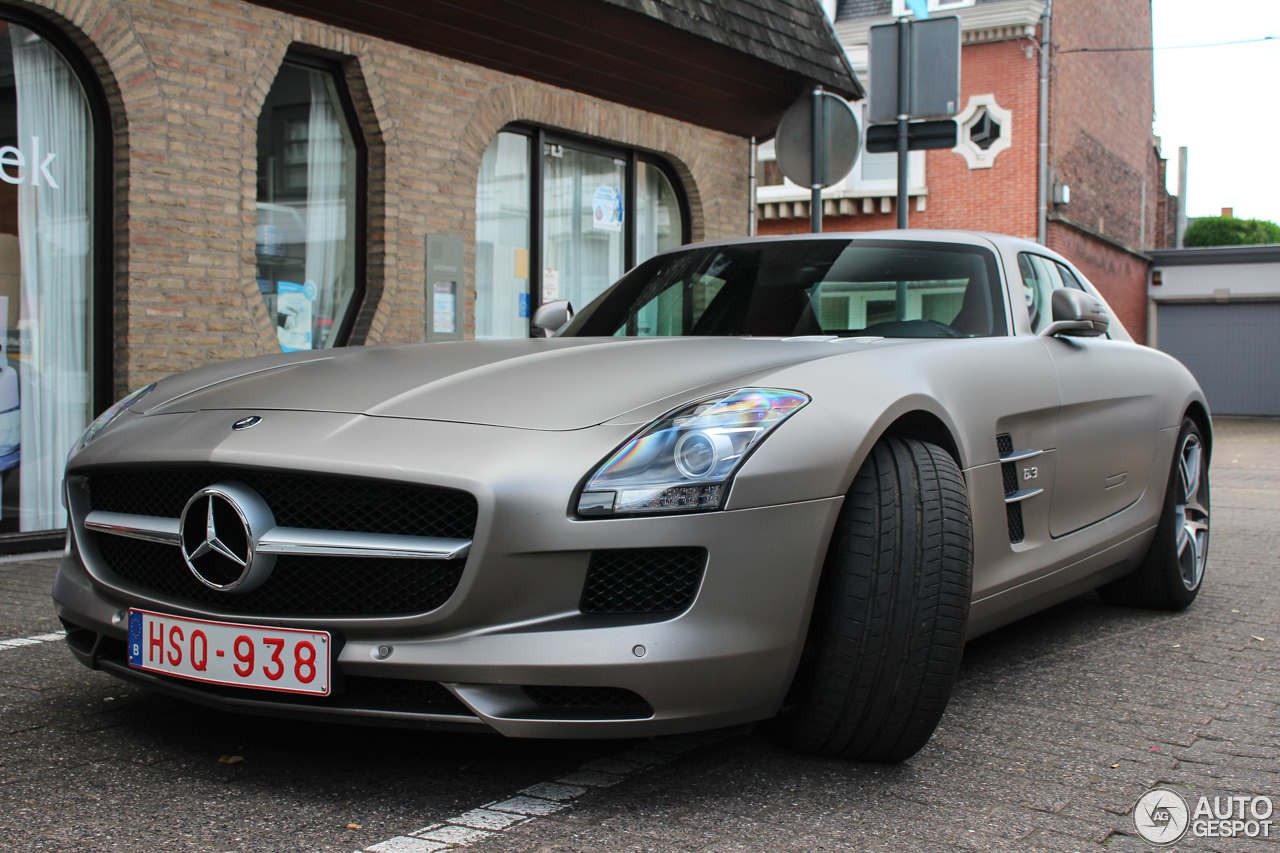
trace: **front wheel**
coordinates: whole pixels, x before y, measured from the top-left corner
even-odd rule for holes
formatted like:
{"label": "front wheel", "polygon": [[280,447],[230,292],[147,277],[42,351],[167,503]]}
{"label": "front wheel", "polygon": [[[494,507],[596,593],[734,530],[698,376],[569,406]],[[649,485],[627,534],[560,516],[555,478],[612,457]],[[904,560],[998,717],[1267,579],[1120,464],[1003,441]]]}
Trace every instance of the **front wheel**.
{"label": "front wheel", "polygon": [[1209,455],[1199,428],[1190,418],[1184,419],[1176,447],[1161,516],[1151,545],[1142,563],[1133,573],[1098,588],[1097,592],[1107,604],[1179,611],[1194,601],[1202,584],[1207,563],[1210,519]]}
{"label": "front wheel", "polygon": [[945,709],[960,665],[971,591],[972,550],[970,517],[963,477],[954,460],[940,447],[915,440],[886,437],[877,443],[855,479],[840,512],[826,560],[801,665],[783,709],[771,727],[777,739],[796,749],[860,760],[894,762],[911,757],[928,742]]}

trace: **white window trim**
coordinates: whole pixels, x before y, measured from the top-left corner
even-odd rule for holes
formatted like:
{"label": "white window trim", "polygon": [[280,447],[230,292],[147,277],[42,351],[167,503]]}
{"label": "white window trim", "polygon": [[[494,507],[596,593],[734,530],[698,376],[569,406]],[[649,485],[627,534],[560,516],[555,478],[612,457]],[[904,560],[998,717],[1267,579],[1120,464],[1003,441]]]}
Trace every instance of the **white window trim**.
{"label": "white window trim", "polygon": [[[965,108],[955,119],[958,125],[959,144],[951,150],[964,158],[969,169],[993,168],[998,155],[1012,146],[1013,129],[1012,112],[999,106],[993,94],[972,95]],[[1000,125],[1000,137],[985,151],[969,140],[969,130],[980,120],[983,109]]]}
{"label": "white window trim", "polygon": [[[975,5],[975,0],[928,0],[927,8],[930,13],[937,12],[948,12],[960,8],[969,7]],[[893,0],[892,13],[894,17],[900,17],[912,14],[906,4],[905,0]]]}

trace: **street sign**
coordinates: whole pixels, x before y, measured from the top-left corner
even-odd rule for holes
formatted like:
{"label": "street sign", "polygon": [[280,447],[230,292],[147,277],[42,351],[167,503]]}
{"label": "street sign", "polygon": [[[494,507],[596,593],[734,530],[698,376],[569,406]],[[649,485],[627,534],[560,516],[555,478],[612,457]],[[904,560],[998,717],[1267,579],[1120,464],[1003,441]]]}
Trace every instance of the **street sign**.
{"label": "street sign", "polygon": [[857,157],[860,139],[858,126],[850,105],[838,96],[824,92],[822,96],[821,149],[824,153],[825,168],[820,168],[817,182],[811,178],[811,165],[813,161],[813,98],[807,92],[788,109],[779,125],[776,136],[776,150],[777,162],[784,175],[797,185],[809,189],[816,183],[824,188],[841,181],[850,172]]}
{"label": "street sign", "polygon": [[[948,119],[935,121],[913,122],[908,124],[908,150],[953,149],[958,143],[958,127],[956,121]],[[866,142],[866,150],[871,153],[893,153],[897,151],[898,128],[896,124],[873,125],[867,129]]]}
{"label": "street sign", "polygon": [[913,119],[947,118],[959,112],[960,26],[958,17],[949,16],[907,22],[910,29],[906,66],[908,70],[908,103],[899,105],[899,27],[898,22],[870,27],[870,46],[869,72],[871,87],[869,106],[869,121],[874,124],[892,122],[904,114]]}

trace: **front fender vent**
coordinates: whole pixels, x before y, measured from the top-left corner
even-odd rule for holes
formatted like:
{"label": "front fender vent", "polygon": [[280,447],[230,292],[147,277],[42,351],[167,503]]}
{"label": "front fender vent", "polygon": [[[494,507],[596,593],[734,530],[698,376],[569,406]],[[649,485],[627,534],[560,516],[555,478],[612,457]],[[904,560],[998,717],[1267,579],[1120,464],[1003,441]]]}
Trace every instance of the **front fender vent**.
{"label": "front fender vent", "polygon": [[[1009,539],[1012,544],[1021,543],[1025,538],[1025,533],[1021,503],[1007,503],[1006,508]],[[1014,494],[1018,489],[1018,483],[1016,466],[1015,462],[1004,462],[1001,466],[1005,497]],[[1014,450],[1014,446],[1011,435],[1006,433],[997,435],[997,443],[998,451],[1001,456],[1012,454]]]}

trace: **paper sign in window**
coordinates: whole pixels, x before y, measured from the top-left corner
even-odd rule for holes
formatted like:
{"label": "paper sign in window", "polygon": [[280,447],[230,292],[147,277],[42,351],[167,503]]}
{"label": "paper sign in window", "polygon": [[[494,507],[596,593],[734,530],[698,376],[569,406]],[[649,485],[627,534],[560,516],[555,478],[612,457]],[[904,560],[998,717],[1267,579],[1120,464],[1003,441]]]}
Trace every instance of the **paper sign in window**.
{"label": "paper sign in window", "polygon": [[456,332],[456,281],[438,281],[433,283],[432,293],[433,297],[432,309],[433,313],[433,332],[450,334]]}

